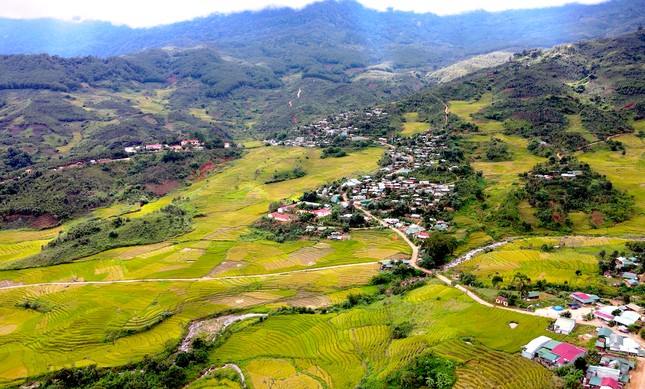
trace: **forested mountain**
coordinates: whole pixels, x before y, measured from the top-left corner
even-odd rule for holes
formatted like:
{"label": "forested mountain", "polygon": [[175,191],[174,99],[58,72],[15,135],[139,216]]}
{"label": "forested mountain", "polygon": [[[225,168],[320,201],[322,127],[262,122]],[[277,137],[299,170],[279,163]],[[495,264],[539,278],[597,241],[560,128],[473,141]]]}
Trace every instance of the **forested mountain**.
{"label": "forested mountain", "polygon": [[[544,9],[493,13],[475,12],[448,17],[392,11],[378,12],[349,0],[314,3],[301,10],[279,9],[211,16],[182,23],[145,29],[133,29],[95,22],[68,23],[49,20],[0,20],[0,74],[0,151],[10,147],[27,154],[33,162],[70,155],[109,153],[129,143],[151,142],[189,131],[205,131],[222,139],[232,135],[246,136],[278,132],[313,117],[363,105],[396,100],[435,81],[424,74],[470,56],[500,49],[523,49],[632,31],[645,21],[643,0],[617,0],[592,6],[574,5]],[[69,58],[56,56],[94,55]]]}
{"label": "forested mountain", "polygon": [[468,56],[504,49],[519,50],[532,47],[548,47],[556,44],[624,33],[645,22],[645,17],[641,11],[645,5],[642,0],[615,0],[592,6],[574,5],[533,10],[509,11],[496,13],[478,12],[442,17],[436,15],[394,11],[380,12],[365,8],[353,0],[317,2],[301,10],[279,9],[211,16],[191,21],[144,29],[135,29],[98,22],[63,22],[51,20],[20,20],[0,19],[0,54],[32,54],[45,53],[67,56],[95,55],[104,57],[123,54],[145,49],[169,46],[191,47],[206,44],[231,55],[251,61],[264,61],[276,70],[339,63],[370,64],[389,62],[396,67],[408,67],[432,65],[445,66]]}

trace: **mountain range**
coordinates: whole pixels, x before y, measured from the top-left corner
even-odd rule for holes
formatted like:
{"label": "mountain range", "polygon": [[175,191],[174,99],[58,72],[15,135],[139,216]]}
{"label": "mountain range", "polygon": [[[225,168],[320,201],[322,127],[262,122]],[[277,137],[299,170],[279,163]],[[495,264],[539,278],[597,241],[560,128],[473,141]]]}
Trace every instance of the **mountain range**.
{"label": "mountain range", "polygon": [[645,23],[645,15],[641,12],[645,5],[644,0],[615,0],[595,5],[575,5],[529,10],[516,10],[492,13],[480,11],[441,17],[437,15],[395,11],[381,12],[367,8],[352,0],[330,1],[311,4],[301,10],[283,8],[223,15],[217,14],[184,22],[150,28],[135,29],[96,21],[68,22],[50,19],[22,20],[0,19],[0,54],[34,54],[45,53],[67,57],[88,55],[106,57],[166,46],[190,47],[206,45],[224,53],[249,61],[262,61],[278,71],[303,65],[302,56],[309,57],[322,64],[346,62],[348,57],[359,63],[376,64],[385,62],[397,68],[425,66],[445,66],[470,56],[498,50],[516,51],[533,47],[549,47],[557,44],[626,33]]}

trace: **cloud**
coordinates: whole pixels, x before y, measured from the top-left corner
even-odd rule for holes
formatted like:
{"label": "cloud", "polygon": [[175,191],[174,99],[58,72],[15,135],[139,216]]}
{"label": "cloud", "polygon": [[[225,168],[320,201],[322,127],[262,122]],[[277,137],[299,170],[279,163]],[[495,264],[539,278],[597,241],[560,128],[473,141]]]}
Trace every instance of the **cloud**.
{"label": "cloud", "polygon": [[[99,20],[136,27],[147,27],[189,20],[209,15],[216,12],[229,13],[247,10],[258,10],[270,7],[288,7],[299,9],[307,5],[321,0],[242,0],[232,1],[210,0],[48,0],[3,0],[0,9],[0,17],[19,19],[41,18],[46,17],[67,20]],[[391,9],[421,13],[431,12],[440,15],[454,14],[481,9],[494,12],[510,9],[522,9],[557,6],[569,3],[598,4],[608,0],[425,0],[357,0],[368,7],[382,11]]]}

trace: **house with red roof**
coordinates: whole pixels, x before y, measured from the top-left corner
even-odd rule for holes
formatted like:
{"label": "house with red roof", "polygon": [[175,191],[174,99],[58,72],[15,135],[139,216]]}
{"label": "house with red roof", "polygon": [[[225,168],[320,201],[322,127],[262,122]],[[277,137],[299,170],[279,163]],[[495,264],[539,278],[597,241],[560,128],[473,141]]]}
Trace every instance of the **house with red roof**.
{"label": "house with red roof", "polygon": [[332,214],[332,210],[328,208],[322,208],[324,209],[320,209],[312,211],[313,214],[318,218],[323,218],[331,215]]}
{"label": "house with red roof", "polygon": [[522,356],[532,359],[536,358],[538,362],[547,367],[560,367],[570,365],[578,358],[586,356],[588,350],[566,343],[557,341],[547,337],[542,336],[533,340],[526,346]]}
{"label": "house with red roof", "polygon": [[558,366],[563,366],[568,365],[572,363],[578,358],[583,357],[587,354],[587,350],[583,348],[579,347],[566,343],[560,343],[551,350],[551,352],[559,357],[556,362]]}
{"label": "house with red roof", "polygon": [[593,304],[599,300],[599,296],[595,295],[590,295],[585,293],[579,292],[573,292],[569,297],[578,302],[582,304]]}
{"label": "house with red roof", "polygon": [[273,212],[268,215],[269,218],[280,222],[290,222],[291,220],[290,216],[288,215],[277,212]]}
{"label": "house with red roof", "polygon": [[292,204],[280,207],[276,210],[280,213],[291,213],[299,204],[300,203],[296,203]]}
{"label": "house with red roof", "polygon": [[597,310],[593,312],[594,317],[601,319],[608,322],[614,320],[614,316],[608,313],[606,313],[600,310]]}

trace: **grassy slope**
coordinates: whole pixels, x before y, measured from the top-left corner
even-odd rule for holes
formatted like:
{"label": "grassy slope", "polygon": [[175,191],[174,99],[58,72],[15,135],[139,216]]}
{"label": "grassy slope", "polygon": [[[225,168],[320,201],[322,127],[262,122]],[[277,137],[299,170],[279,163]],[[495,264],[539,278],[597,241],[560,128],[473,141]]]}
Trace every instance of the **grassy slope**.
{"label": "grassy slope", "polygon": [[[525,384],[524,377],[533,376],[526,387],[547,388],[550,375],[547,370],[538,365],[507,353],[516,354],[521,346],[536,336],[545,334],[546,319],[484,307],[475,303],[455,289],[434,283],[410,293],[402,298],[397,296],[368,306],[361,306],[338,314],[314,315],[278,316],[234,334],[224,345],[213,352],[212,358],[218,363],[232,361],[240,364],[250,377],[255,388],[268,388],[268,383],[263,378],[277,375],[281,372],[290,372],[284,379],[291,377],[297,371],[330,387],[354,387],[366,373],[381,382],[389,372],[407,362],[423,350],[431,350],[466,364],[458,370],[458,387],[473,387],[477,376],[472,370],[478,367],[489,372],[484,379],[492,380],[492,387],[512,382]],[[405,320],[414,321],[415,327],[408,339],[391,340],[389,323],[397,324]],[[481,342],[481,346],[471,346],[458,339],[471,336],[474,341]],[[520,323],[515,330],[507,325],[511,320]],[[506,363],[498,363],[501,359],[506,359]]]}
{"label": "grassy slope", "polygon": [[[615,138],[627,146],[627,154],[624,156],[619,153],[606,150],[583,153],[579,156],[582,161],[590,164],[593,169],[607,176],[616,187],[635,196],[637,207],[637,214],[632,219],[610,228],[599,229],[591,228],[588,216],[582,213],[572,213],[571,218],[574,223],[573,233],[581,234],[617,236],[639,236],[643,234],[642,226],[645,221],[645,189],[642,184],[642,178],[645,174],[645,142],[634,135],[626,135]],[[528,141],[521,137],[504,135],[501,121],[474,121],[470,115],[491,104],[493,100],[492,94],[484,94],[480,100],[472,102],[466,101],[450,101],[450,111],[459,115],[462,119],[479,124],[480,133],[464,136],[468,141],[481,142],[488,140],[490,136],[495,136],[508,144],[513,155],[513,161],[495,162],[474,162],[472,167],[483,172],[487,182],[486,192],[492,205],[498,204],[508,191],[521,185],[518,174],[529,170],[536,164],[546,159],[531,155],[526,148]],[[520,211],[525,220],[535,227],[536,221],[532,207],[525,201],[520,204]],[[570,131],[584,134],[579,117],[569,116]],[[469,226],[473,224],[472,215],[461,214],[456,218],[462,225]],[[645,121],[634,125],[636,131],[645,128]],[[536,233],[548,234],[550,231],[537,229]],[[485,239],[477,235],[473,238],[484,241]]]}
{"label": "grassy slope", "polygon": [[404,128],[400,135],[405,136],[410,136],[427,131],[429,127],[428,123],[418,121],[418,113],[406,113],[403,117],[407,120],[403,124]]}
{"label": "grassy slope", "polygon": [[[590,230],[589,223],[580,223],[581,232],[600,235],[619,235],[642,236],[645,223],[645,188],[644,184],[645,170],[645,141],[634,135],[627,135],[614,138],[626,146],[627,152],[624,156],[619,152],[612,152],[608,150],[598,151],[591,153],[584,153],[579,156],[580,160],[589,164],[593,169],[606,176],[618,189],[623,190],[634,196],[636,203],[637,211],[635,216],[629,220],[611,228]],[[645,121],[635,124],[636,132],[645,129]]]}

